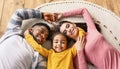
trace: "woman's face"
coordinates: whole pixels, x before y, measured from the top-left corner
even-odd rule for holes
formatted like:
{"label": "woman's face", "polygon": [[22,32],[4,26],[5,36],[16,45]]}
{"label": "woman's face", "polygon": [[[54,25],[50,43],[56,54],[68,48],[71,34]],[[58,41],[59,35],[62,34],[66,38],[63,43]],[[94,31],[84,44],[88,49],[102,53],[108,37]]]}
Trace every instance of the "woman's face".
{"label": "woman's face", "polygon": [[76,39],[78,35],[78,29],[74,23],[63,23],[60,28],[60,32],[63,33],[73,39]]}
{"label": "woman's face", "polygon": [[61,52],[65,50],[66,50],[67,46],[67,39],[64,35],[60,34],[56,35],[53,39],[53,48],[55,51],[56,52]]}
{"label": "woman's face", "polygon": [[42,44],[46,41],[46,37],[47,38],[49,33],[47,32],[49,32],[47,28],[44,26],[37,26],[33,27],[31,32],[36,41],[40,44]]}

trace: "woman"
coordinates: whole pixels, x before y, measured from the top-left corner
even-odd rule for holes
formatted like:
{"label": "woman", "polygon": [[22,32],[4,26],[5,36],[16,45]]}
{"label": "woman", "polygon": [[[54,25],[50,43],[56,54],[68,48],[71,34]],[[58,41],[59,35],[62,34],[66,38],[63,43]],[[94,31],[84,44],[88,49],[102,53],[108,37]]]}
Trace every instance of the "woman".
{"label": "woman", "polygon": [[[63,17],[65,17],[77,15],[82,15],[85,21],[86,21],[87,27],[86,42],[87,40],[85,47],[85,53],[87,60],[88,61],[93,64],[99,69],[120,69],[120,52],[118,51],[114,48],[113,47],[111,44],[106,41],[101,33],[99,33],[95,26],[95,25],[89,13],[86,8],[81,8],[83,9],[74,10],[69,12],[65,12],[63,15]],[[79,31],[77,27],[73,24],[68,22],[64,22],[60,27],[60,32],[61,32],[65,34],[71,38],[75,40],[76,40],[79,35],[78,36]],[[78,57],[80,53],[78,51]],[[80,62],[79,60],[78,62]]]}

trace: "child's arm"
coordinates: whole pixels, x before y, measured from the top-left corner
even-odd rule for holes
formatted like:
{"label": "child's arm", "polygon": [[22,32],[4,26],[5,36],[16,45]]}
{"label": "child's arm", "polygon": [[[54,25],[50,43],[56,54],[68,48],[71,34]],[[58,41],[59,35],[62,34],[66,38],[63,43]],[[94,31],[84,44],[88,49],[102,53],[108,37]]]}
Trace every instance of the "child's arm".
{"label": "child's arm", "polygon": [[37,51],[42,55],[46,57],[48,56],[49,52],[50,51],[44,48],[34,40],[32,36],[29,34],[25,34],[25,38],[26,40],[30,45],[31,47],[32,45],[33,49]]}

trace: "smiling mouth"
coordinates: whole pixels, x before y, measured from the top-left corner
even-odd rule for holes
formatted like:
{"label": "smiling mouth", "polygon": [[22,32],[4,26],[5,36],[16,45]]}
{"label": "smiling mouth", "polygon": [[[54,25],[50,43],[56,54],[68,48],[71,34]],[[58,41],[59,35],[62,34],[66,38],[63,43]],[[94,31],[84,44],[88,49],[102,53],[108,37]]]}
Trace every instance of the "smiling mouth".
{"label": "smiling mouth", "polygon": [[33,32],[30,32],[30,33],[33,37],[33,38],[37,43],[42,44],[43,44],[43,41],[37,38],[33,35]]}
{"label": "smiling mouth", "polygon": [[37,39],[37,41],[39,44],[43,44],[44,43],[42,39]]}
{"label": "smiling mouth", "polygon": [[37,40],[39,43],[42,42],[41,39],[37,39]]}
{"label": "smiling mouth", "polygon": [[63,48],[61,47],[54,47],[57,49],[61,50]]}

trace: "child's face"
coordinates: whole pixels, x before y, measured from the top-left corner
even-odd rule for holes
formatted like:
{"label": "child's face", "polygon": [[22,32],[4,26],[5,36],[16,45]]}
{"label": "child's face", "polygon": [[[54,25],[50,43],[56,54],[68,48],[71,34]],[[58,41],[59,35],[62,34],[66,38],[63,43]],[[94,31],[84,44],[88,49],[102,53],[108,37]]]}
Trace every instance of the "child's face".
{"label": "child's face", "polygon": [[63,23],[60,28],[60,32],[63,33],[71,38],[73,38],[73,39],[77,37],[78,35],[78,29],[74,23]]}
{"label": "child's face", "polygon": [[56,35],[53,39],[53,49],[57,52],[61,52],[65,50],[66,50],[67,46],[67,39],[64,35],[60,34]]}

